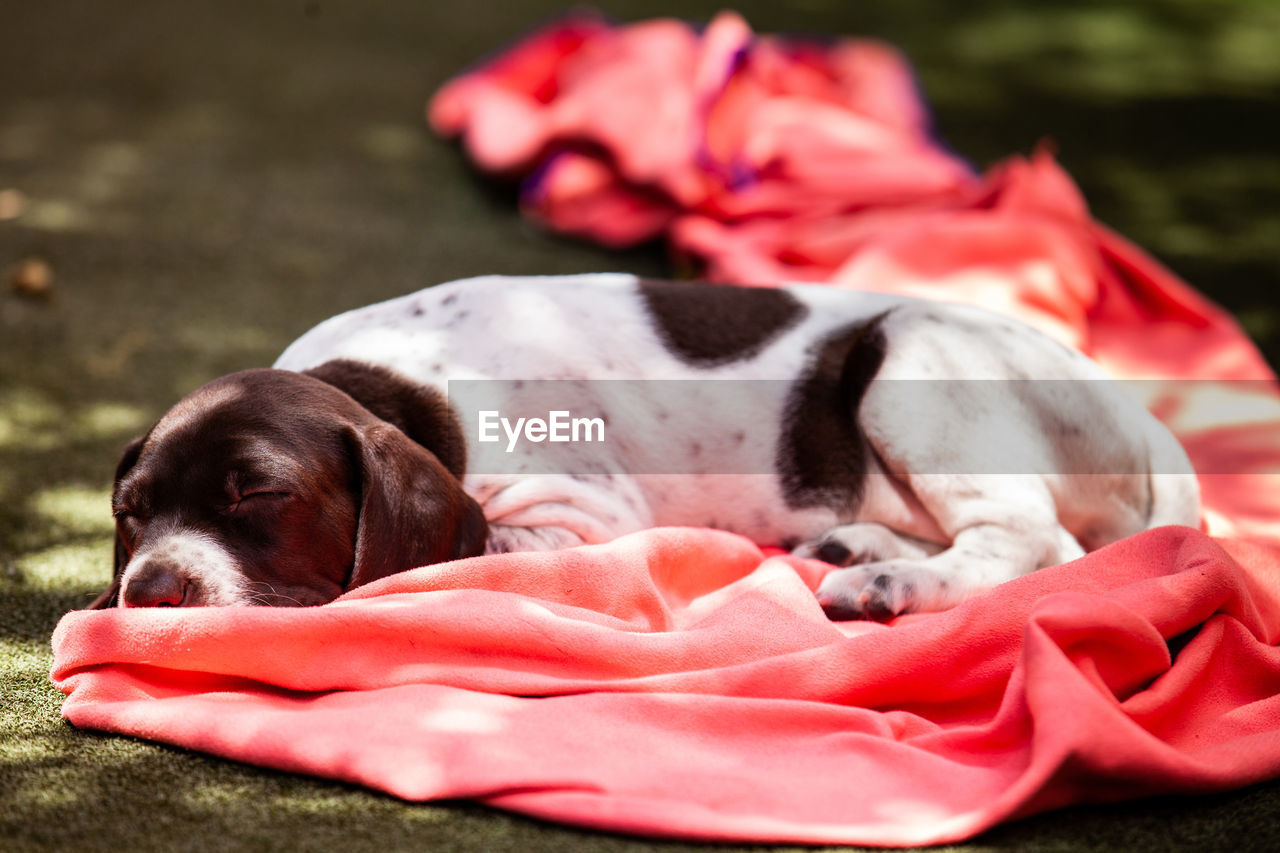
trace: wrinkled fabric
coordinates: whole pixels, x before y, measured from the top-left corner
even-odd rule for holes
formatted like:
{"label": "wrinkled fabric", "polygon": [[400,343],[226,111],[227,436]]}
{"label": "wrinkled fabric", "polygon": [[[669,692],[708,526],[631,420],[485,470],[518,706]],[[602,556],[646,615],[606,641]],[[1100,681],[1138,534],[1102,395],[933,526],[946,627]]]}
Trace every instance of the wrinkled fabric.
{"label": "wrinkled fabric", "polygon": [[689,838],[922,845],[968,837],[1002,820],[1072,803],[1104,801],[1157,793],[1214,791],[1268,778],[1280,767],[1280,652],[1274,646],[1280,619],[1276,552],[1237,543],[1219,544],[1191,528],[1163,528],[1007,584],[946,613],[901,617],[892,625],[827,621],[810,590],[826,567],[788,557],[765,558],[748,540],[713,530],[659,529],[565,552],[497,555],[414,570],[355,591],[319,608],[138,609],[70,612],[55,631],[55,682],[67,695],[62,714],[76,725],[148,738],[263,766],[362,784],[411,800],[470,798],[540,817],[601,828]]}
{"label": "wrinkled fabric", "polygon": [[772,553],[727,532],[687,529],[647,530],[604,545],[555,552],[496,555],[425,567],[363,587],[324,607],[155,609],[70,612],[55,630],[53,682],[67,694],[62,713],[74,725],[152,739],[259,765],[366,785],[411,800],[468,798],[547,819],[612,830],[691,839],[901,845],[959,841],[1005,820],[1076,803],[1231,789],[1280,774],[1280,400],[1271,371],[1229,316],[1122,238],[1092,220],[1078,190],[1045,150],[979,175],[934,140],[908,68],[891,47],[855,39],[816,43],[754,36],[738,16],[726,13],[700,31],[674,20],[615,26],[586,15],[556,23],[444,86],[428,108],[435,129],[458,137],[480,169],[525,178],[524,210],[551,228],[617,246],[660,237],[712,278],[754,286],[795,279],[977,303],[1021,318],[1091,355],[1118,378],[1148,380],[1134,386],[1186,446],[1203,486],[1205,531],[1164,527],[1006,584],[948,612],[902,616],[888,624],[828,621],[811,594],[827,565]]}

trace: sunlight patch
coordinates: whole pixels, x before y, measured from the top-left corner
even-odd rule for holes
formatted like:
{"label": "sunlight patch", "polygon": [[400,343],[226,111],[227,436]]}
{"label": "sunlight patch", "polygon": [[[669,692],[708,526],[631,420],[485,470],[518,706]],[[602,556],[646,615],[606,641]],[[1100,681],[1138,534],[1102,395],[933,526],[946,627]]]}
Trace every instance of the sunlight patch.
{"label": "sunlight patch", "polygon": [[20,447],[29,451],[48,450],[58,445],[59,438],[54,429],[62,414],[61,410],[47,395],[28,388],[19,388],[0,393],[0,448]]}
{"label": "sunlight patch", "polygon": [[22,216],[22,224],[30,228],[53,231],[85,230],[94,219],[87,208],[75,201],[67,199],[30,199]]}
{"label": "sunlight patch", "polygon": [[76,421],[80,430],[88,433],[97,438],[110,438],[124,433],[139,432],[147,425],[148,416],[141,407],[121,403],[107,402],[94,404],[77,414]]}
{"label": "sunlight patch", "polygon": [[[31,589],[77,591],[87,585],[105,584],[111,575],[112,537],[104,534],[100,539],[69,545],[59,545],[28,554],[19,559],[19,567]],[[102,530],[110,530],[104,518]]]}
{"label": "sunlight patch", "polygon": [[31,502],[33,510],[42,518],[72,533],[110,535],[112,528],[110,521],[110,487],[92,488],[76,486],[63,486],[41,490],[35,494]]}

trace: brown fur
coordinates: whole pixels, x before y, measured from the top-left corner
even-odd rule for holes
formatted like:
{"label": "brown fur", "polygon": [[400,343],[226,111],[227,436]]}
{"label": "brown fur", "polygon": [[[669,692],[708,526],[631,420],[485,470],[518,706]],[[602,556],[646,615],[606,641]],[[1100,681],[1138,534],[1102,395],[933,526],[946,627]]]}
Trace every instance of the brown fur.
{"label": "brown fur", "polygon": [[777,468],[782,473],[785,498],[791,507],[837,506],[854,507],[860,502],[871,451],[856,415],[864,393],[884,360],[887,345],[880,324],[883,314],[867,322],[854,324],[835,333],[821,343],[812,367],[795,385],[789,398]]}
{"label": "brown fur", "polygon": [[[148,575],[163,576],[170,588],[160,589],[149,580],[120,588],[121,576],[132,557],[175,528],[198,533],[218,543],[244,570],[258,604],[320,604],[358,586],[404,569],[482,553],[487,530],[482,513],[455,476],[434,453],[333,386],[313,376],[277,370],[251,370],[215,380],[181,401],[142,439],[129,447],[119,465],[113,499],[117,521],[115,580],[93,607],[113,606],[123,594],[126,604],[200,604],[202,595],[199,566],[166,566]],[[448,432],[439,425],[420,434]]]}
{"label": "brown fur", "polygon": [[746,358],[758,352],[771,340],[798,322],[806,315],[807,309],[788,292],[771,288],[748,288],[700,283],[693,287],[688,283],[653,280],[640,280],[638,287],[656,327],[671,351],[688,363],[706,367]]}

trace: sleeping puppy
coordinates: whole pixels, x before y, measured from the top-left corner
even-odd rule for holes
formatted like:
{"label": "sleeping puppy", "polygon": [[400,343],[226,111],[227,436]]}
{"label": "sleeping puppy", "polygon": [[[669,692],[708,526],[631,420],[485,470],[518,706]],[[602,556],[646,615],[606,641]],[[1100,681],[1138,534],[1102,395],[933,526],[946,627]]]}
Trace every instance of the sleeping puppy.
{"label": "sleeping puppy", "polygon": [[1198,488],[1186,455],[1170,434],[1081,355],[1016,322],[969,307],[815,286],[752,288],[651,281],[617,273],[566,277],[488,277],[449,283],[332,318],[300,337],[270,369],[233,373],[196,390],[127,448],[117,470],[113,499],[117,528],[114,581],[93,607],[324,603],[355,587],[418,566],[486,553],[560,548],[601,542],[654,525],[711,526],[836,564],[816,593],[832,618],[873,618],[946,608],[1004,581],[1160,524],[1199,524]]}

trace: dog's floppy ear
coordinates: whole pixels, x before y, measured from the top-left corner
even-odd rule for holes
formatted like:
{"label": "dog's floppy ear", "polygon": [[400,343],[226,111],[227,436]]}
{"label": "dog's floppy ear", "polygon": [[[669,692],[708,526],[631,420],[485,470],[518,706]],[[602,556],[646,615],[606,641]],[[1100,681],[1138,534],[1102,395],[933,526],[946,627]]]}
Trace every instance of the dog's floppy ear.
{"label": "dog's floppy ear", "polygon": [[380,423],[350,430],[349,436],[360,475],[361,491],[354,564],[347,588],[351,589],[380,578],[420,566],[482,554],[487,536],[487,525],[479,505],[462,490],[460,480],[447,470],[437,457],[390,424]]}
{"label": "dog's floppy ear", "polygon": [[[124,567],[128,561],[128,554],[117,530],[114,541],[113,576],[109,587],[89,605],[87,609],[104,609],[116,606],[118,602],[120,577]],[[121,478],[131,470],[138,461],[145,438],[141,437],[130,442],[124,449],[115,473],[114,481],[117,485]]]}
{"label": "dog's floppy ear", "polygon": [[344,392],[379,418],[397,427],[407,436],[433,453],[449,471],[459,478],[466,469],[466,446],[462,436],[461,425],[452,411],[445,395],[436,388],[414,382],[386,367],[337,358],[302,372]]}

